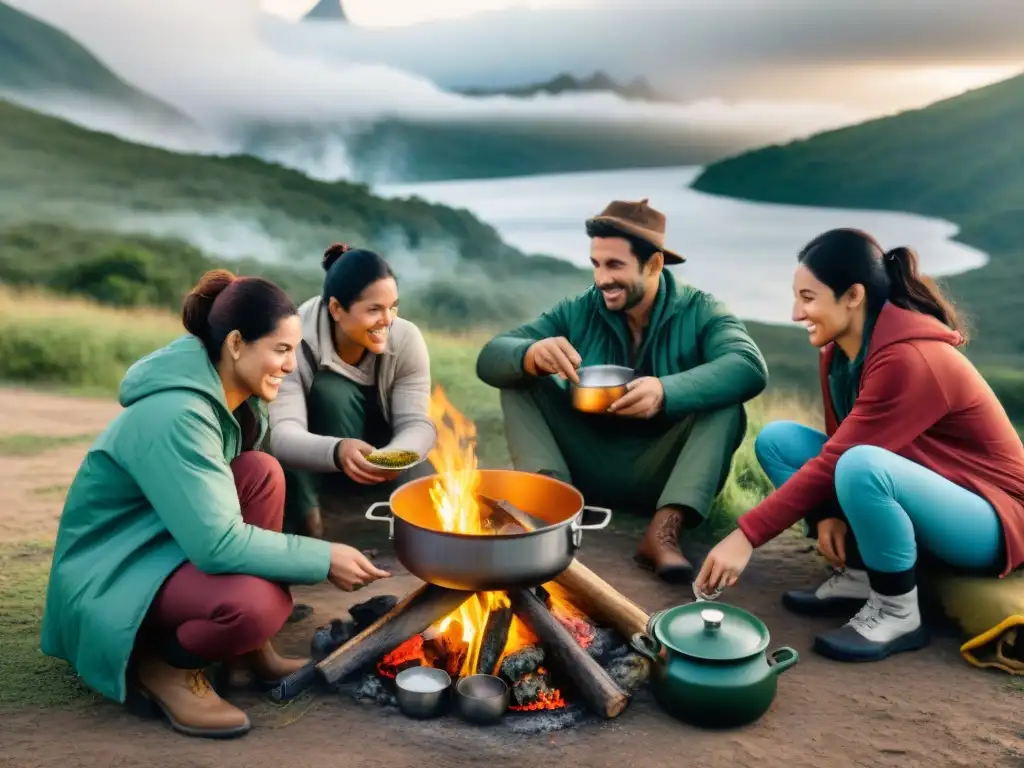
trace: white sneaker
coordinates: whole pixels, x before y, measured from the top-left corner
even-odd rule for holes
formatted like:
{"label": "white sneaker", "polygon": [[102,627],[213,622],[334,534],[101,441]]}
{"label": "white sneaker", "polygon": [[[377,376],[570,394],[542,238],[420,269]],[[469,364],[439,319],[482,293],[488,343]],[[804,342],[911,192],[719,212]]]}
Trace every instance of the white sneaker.
{"label": "white sneaker", "polygon": [[823,655],[842,661],[878,661],[895,653],[916,650],[928,644],[929,636],[922,622],[918,601],[918,592],[916,587],[908,593],[898,596],[881,595],[872,591],[867,601],[853,618],[842,627],[819,635],[816,639],[814,649]]}
{"label": "white sneaker", "polygon": [[848,615],[852,611],[858,610],[868,599],[871,593],[867,572],[863,570],[846,568],[848,569],[833,569],[832,575],[817,587],[786,592],[783,596],[783,605],[795,613],[818,616],[831,615]]}

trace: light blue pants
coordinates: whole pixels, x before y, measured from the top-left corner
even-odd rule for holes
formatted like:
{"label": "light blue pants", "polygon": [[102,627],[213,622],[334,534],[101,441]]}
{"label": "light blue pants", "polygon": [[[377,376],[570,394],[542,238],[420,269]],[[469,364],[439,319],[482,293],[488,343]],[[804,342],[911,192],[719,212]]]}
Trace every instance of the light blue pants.
{"label": "light blue pants", "polygon": [[[999,568],[1004,552],[1004,536],[998,515],[986,500],[920,465],[884,449],[861,444],[848,450],[839,459],[835,472],[835,489],[839,505],[855,538],[863,560],[868,569],[886,573],[898,573],[913,568],[918,560],[918,545],[933,558],[956,568],[987,571]],[[795,422],[779,421],[768,424],[756,438],[755,451],[758,461],[775,487],[779,487],[805,463],[819,454],[828,438],[825,434]]]}

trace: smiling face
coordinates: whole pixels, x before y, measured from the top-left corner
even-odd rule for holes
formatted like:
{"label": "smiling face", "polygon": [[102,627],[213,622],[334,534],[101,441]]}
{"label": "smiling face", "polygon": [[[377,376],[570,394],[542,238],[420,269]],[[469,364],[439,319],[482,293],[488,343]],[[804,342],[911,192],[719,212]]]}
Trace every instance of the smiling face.
{"label": "smiling face", "polygon": [[251,393],[268,402],[273,401],[277,396],[282,379],[295,369],[296,361],[296,350],[301,341],[301,324],[298,315],[290,315],[281,319],[272,332],[252,342],[245,342],[237,331],[233,331],[225,342],[232,366],[232,377],[240,389]]}
{"label": "smiling face", "polygon": [[347,311],[332,297],[329,304],[329,311],[342,337],[340,341],[344,347],[359,348],[379,354],[385,352],[389,331],[398,311],[399,299],[397,284],[394,278],[386,277],[375,281],[365,288]]}
{"label": "smiling face", "polygon": [[591,260],[594,270],[594,282],[601,293],[607,308],[612,311],[628,311],[642,302],[649,292],[656,292],[658,281],[658,268],[660,256],[655,255],[642,268],[628,241],[617,237],[593,237],[591,244]]}
{"label": "smiling face", "polygon": [[863,285],[855,284],[837,298],[829,287],[817,279],[810,269],[801,263],[795,271],[793,284],[794,302],[792,319],[807,326],[809,342],[819,348],[852,333],[859,332],[863,325],[865,302],[865,293]]}

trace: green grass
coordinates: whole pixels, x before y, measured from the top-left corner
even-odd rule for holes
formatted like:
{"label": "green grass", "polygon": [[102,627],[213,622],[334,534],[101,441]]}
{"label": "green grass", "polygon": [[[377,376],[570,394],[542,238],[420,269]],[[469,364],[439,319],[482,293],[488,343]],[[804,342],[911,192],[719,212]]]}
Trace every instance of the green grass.
{"label": "green grass", "polygon": [[61,661],[44,656],[39,649],[39,634],[47,577],[52,550],[51,545],[43,543],[24,543],[13,545],[0,543],[0,682],[0,711],[6,712],[16,708],[37,707],[55,707],[81,705],[97,700],[97,696],[84,686],[70,667]]}
{"label": "green grass", "polygon": [[70,445],[77,445],[91,441],[95,435],[46,436],[31,434],[11,434],[7,435],[0,435],[0,457],[24,457],[38,455],[54,448]]}

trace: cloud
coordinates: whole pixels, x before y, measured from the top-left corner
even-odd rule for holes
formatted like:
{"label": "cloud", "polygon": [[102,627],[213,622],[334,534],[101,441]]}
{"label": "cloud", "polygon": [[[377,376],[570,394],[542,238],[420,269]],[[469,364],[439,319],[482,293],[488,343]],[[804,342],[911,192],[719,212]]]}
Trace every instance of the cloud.
{"label": "cloud", "polygon": [[[541,97],[526,100],[497,97],[484,100],[469,99],[443,91],[421,72],[426,60],[448,61],[453,68],[468,68],[461,61],[466,47],[426,43],[432,29],[374,30],[316,25],[293,25],[260,13],[252,0],[178,0],[169,4],[137,4],[114,0],[94,0],[84,5],[66,0],[56,5],[44,0],[14,0],[16,5],[68,31],[128,81],[213,125],[228,124],[242,120],[315,120],[359,123],[395,116],[411,119],[561,121],[568,119],[676,123],[727,119],[732,105],[709,99],[693,105],[634,105],[608,95],[589,95],[566,99]],[[835,105],[796,104],[791,108],[754,102],[736,107],[736,120],[760,119],[766,109],[796,124],[810,118],[815,125],[834,121],[839,115]],[[370,61],[366,51],[378,46],[402,48],[408,34],[415,38],[420,63],[403,69],[402,65]],[[461,34],[458,21],[449,34]]]}
{"label": "cloud", "polygon": [[[852,9],[816,0],[657,0],[623,6],[621,0],[594,0],[590,10],[517,8],[402,28],[366,29],[351,25],[294,24],[260,11],[258,0],[175,0],[162,3],[127,3],[122,0],[13,0],[13,4],[70,33],[126,80],[196,118],[209,134],[201,138],[161,135],[155,127],[135,124],[96,106],[61,99],[49,109],[84,124],[175,149],[221,152],[243,148],[251,123],[328,127],[304,147],[287,140],[261,148],[263,155],[331,179],[350,171],[344,136],[383,119],[432,122],[581,126],[619,125],[679,130],[681,135],[736,135],[753,142],[783,140],[867,118],[879,112],[946,94],[955,87],[947,77],[922,77],[926,69],[897,68],[908,62],[937,67],[965,60],[996,63],[1024,57],[1024,3],[1019,0],[947,0],[938,12],[922,0],[863,0]],[[683,95],[684,104],[654,104],[626,101],[611,94],[470,99],[443,90],[441,86],[517,84],[546,79],[562,71],[590,74],[596,68],[627,78],[641,73]]]}

